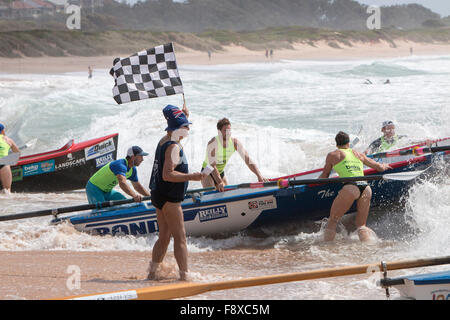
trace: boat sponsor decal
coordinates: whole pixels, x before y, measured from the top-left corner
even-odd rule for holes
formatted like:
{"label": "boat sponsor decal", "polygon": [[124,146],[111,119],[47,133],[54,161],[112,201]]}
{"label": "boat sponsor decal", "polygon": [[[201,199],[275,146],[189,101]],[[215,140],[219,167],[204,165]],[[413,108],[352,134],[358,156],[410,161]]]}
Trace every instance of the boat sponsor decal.
{"label": "boat sponsor decal", "polygon": [[74,154],[70,153],[67,155],[67,159],[61,162],[57,161],[55,168],[56,171],[68,169],[73,167],[85,165],[86,163],[86,159],[85,159],[83,154],[79,152],[80,153]]}
{"label": "boat sponsor decal", "polygon": [[437,290],[431,291],[430,293],[432,300],[450,300],[450,290],[446,289],[439,289]]}
{"label": "boat sponsor decal", "polygon": [[275,209],[278,207],[274,198],[269,198],[267,199],[253,200],[248,202],[248,208],[251,210],[262,210]]}
{"label": "boat sponsor decal", "polygon": [[21,181],[23,180],[23,170],[21,166],[13,168],[11,168],[12,178],[12,182]]}
{"label": "boat sponsor decal", "polygon": [[41,162],[25,165],[23,165],[23,176],[29,176],[47,173],[55,171],[55,160],[49,160]]}
{"label": "boat sponsor decal", "polygon": [[131,290],[129,291],[124,291],[120,292],[110,293],[95,295],[91,295],[73,298],[67,300],[129,300],[138,299],[138,295],[136,291],[137,290]]}
{"label": "boat sponsor decal", "polygon": [[333,197],[335,196],[335,192],[333,190],[329,189],[325,190],[322,190],[317,193],[322,199],[326,198]]}
{"label": "boat sponsor decal", "polygon": [[110,162],[114,160],[114,156],[113,153],[109,153],[109,154],[104,155],[95,159],[96,163],[96,168],[102,167]]}
{"label": "boat sponsor decal", "polygon": [[200,222],[204,222],[212,220],[224,218],[228,217],[228,214],[226,205],[220,205],[222,206],[218,206],[207,208],[203,208],[198,210],[198,214]]}
{"label": "boat sponsor decal", "polygon": [[112,225],[104,225],[91,228],[86,224],[87,231],[92,230],[94,234],[99,235],[111,235],[115,236],[124,235],[133,235],[133,236],[150,234],[158,231],[158,225],[156,219],[150,219],[145,221],[124,223],[119,223]]}
{"label": "boat sponsor decal", "polygon": [[101,156],[114,151],[116,150],[113,138],[111,138],[107,140],[90,147],[84,149],[85,152],[85,156],[86,160],[94,159]]}

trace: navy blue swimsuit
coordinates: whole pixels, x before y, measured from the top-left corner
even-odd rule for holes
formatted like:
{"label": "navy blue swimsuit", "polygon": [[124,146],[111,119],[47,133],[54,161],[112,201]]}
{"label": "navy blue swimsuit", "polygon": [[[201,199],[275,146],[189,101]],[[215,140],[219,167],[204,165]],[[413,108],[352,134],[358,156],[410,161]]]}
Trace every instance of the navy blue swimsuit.
{"label": "navy blue swimsuit", "polygon": [[[162,145],[158,144],[155,154],[154,163],[151,177],[149,187],[151,190],[151,195],[152,203],[156,208],[161,209],[166,202],[179,202],[183,201],[188,187],[188,181],[178,183],[165,181],[162,176],[165,159],[165,153],[168,147],[173,144],[178,144],[177,142],[169,140]],[[180,159],[180,163],[176,166],[174,170],[183,173],[188,173],[188,164],[183,150],[180,145],[180,151],[179,155]]]}

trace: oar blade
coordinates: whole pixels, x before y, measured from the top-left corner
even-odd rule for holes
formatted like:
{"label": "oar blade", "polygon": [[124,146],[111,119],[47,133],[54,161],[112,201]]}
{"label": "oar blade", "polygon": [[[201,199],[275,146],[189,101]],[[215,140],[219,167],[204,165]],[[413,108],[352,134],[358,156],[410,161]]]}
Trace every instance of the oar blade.
{"label": "oar blade", "polygon": [[20,153],[18,152],[16,153],[12,153],[7,156],[0,158],[0,165],[14,165],[18,162],[20,157]]}
{"label": "oar blade", "polygon": [[412,180],[416,178],[428,169],[424,169],[426,170],[420,170],[403,172],[388,174],[384,174],[383,177],[384,180],[406,181]]}

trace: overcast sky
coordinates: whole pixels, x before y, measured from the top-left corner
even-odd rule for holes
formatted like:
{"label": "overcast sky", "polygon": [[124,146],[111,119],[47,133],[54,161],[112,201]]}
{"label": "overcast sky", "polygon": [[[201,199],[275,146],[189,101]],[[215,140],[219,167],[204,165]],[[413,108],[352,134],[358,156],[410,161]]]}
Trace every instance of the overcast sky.
{"label": "overcast sky", "polygon": [[443,17],[450,15],[450,0],[355,0],[364,4],[371,5],[386,6],[400,4],[404,4],[415,3],[420,4],[430,9],[434,12],[439,14]]}

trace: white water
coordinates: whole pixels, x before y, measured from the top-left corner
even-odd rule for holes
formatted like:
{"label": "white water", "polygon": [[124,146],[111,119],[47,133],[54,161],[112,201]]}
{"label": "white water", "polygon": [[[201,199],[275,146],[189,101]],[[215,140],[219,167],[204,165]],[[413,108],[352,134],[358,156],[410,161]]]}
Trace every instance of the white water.
{"label": "white water", "polygon": [[[218,119],[226,116],[232,121],[233,135],[240,139],[264,175],[270,178],[317,168],[323,166],[325,155],[334,148],[333,138],[337,131],[343,130],[355,136],[362,125],[361,141],[355,148],[361,150],[380,135],[380,123],[388,119],[397,122],[397,133],[408,135],[409,142],[450,136],[450,57],[410,57],[372,61],[284,61],[275,63],[208,66],[181,66],[180,71],[193,124],[189,137],[184,144],[191,170],[198,171],[203,160],[207,141],[216,134],[215,126]],[[217,279],[230,279],[236,276],[235,269],[241,270],[241,276],[272,274],[339,266],[448,255],[450,251],[450,188],[446,179],[416,185],[406,198],[406,208],[372,212],[369,223],[378,235],[378,241],[370,245],[362,245],[355,235],[340,234],[334,244],[322,243],[318,225],[304,224],[288,230],[268,229],[262,234],[237,234],[224,239],[188,238],[189,252],[213,252],[225,257],[240,250],[254,250],[254,255],[244,256],[242,261],[217,262],[216,268],[221,270]],[[2,78],[17,79],[21,81],[0,81],[0,122],[7,126],[7,134],[23,143],[33,138],[39,138],[32,153],[59,148],[70,139],[81,141],[119,132],[119,157],[123,157],[129,145],[138,145],[151,154],[139,168],[139,177],[144,186],[148,185],[155,147],[166,125],[161,110],[168,103],[182,105],[181,95],[149,100],[118,106],[111,97],[113,82],[106,70],[95,70],[93,78],[89,80],[84,72],[59,75],[45,75],[1,74]],[[53,250],[98,251],[122,250],[150,251],[156,237],[95,237],[77,232],[69,225],[49,226],[47,217],[0,223],[0,250]],[[330,299],[355,298],[383,299],[383,290],[373,287],[367,277],[359,280],[326,280],[214,293],[200,297],[248,299]],[[83,192],[69,192],[60,194],[24,194],[0,195],[0,215],[87,203]],[[255,177],[238,156],[234,156],[226,170],[230,184],[255,181]],[[362,84],[368,77],[374,85]],[[382,85],[388,77],[392,85]],[[211,280],[205,273],[198,278]],[[198,183],[191,183],[190,188],[200,187]]]}

